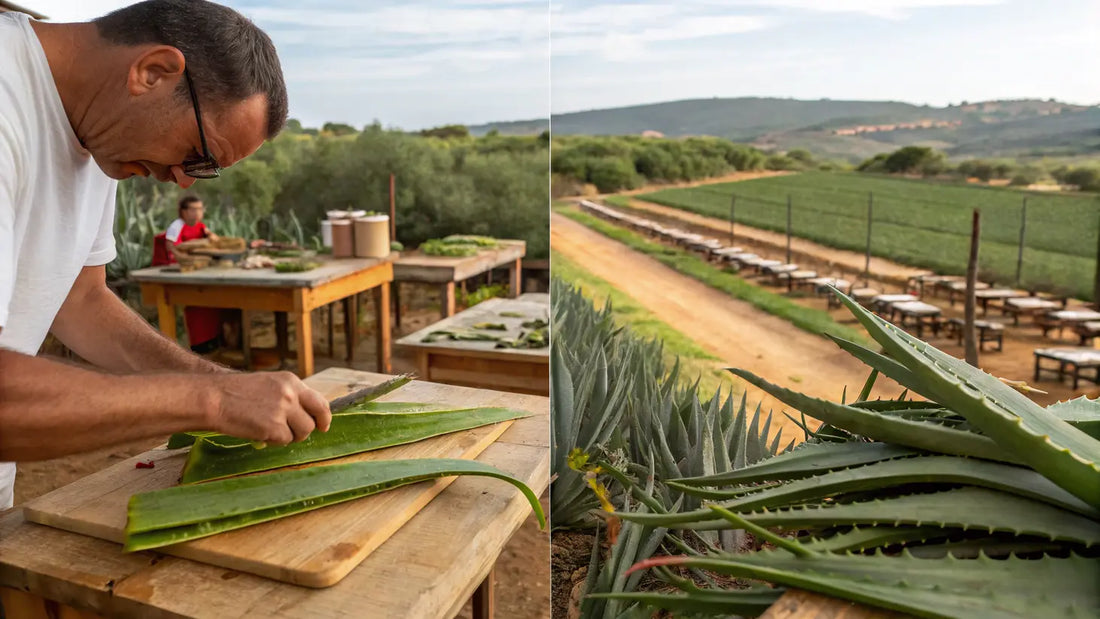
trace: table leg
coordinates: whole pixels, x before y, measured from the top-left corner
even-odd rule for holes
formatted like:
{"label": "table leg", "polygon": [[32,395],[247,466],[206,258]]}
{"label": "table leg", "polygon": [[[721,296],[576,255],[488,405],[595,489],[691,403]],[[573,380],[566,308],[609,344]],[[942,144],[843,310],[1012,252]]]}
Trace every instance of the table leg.
{"label": "table leg", "polygon": [[441,290],[442,296],[442,309],[443,317],[447,318],[455,314],[455,283],[452,281],[443,285]]}
{"label": "table leg", "polygon": [[517,258],[512,265],[509,266],[509,289],[511,294],[511,298],[517,298],[521,293],[522,259]]}
{"label": "table leg", "polygon": [[309,310],[294,312],[296,332],[297,356],[297,373],[301,378],[305,378],[313,374],[314,364],[312,341],[312,327],[311,314]]}
{"label": "table leg", "polygon": [[493,588],[495,577],[493,568],[484,580],[475,591],[472,600],[472,615],[473,619],[492,619],[494,615],[494,601]]}
{"label": "table leg", "polygon": [[400,329],[401,325],[401,312],[400,289],[400,283],[394,280],[392,287],[392,294],[394,309],[394,320],[396,328]]}
{"label": "table leg", "polygon": [[384,282],[374,290],[377,312],[377,348],[378,372],[387,374],[391,373],[391,342],[392,330],[390,316],[390,282]]}
{"label": "table leg", "polygon": [[173,342],[178,342],[177,337],[177,326],[176,315],[174,306],[168,303],[163,289],[157,297],[158,325],[161,331]]}
{"label": "table leg", "polygon": [[345,326],[346,361],[349,365],[353,360],[358,338],[358,295],[352,295],[342,300],[343,306]]}
{"label": "table leg", "polygon": [[1039,379],[1040,369],[1040,357],[1037,355],[1035,355],[1034,369],[1034,373],[1033,382],[1038,383]]}
{"label": "table leg", "polygon": [[335,329],[334,325],[335,313],[335,303],[331,303],[326,306],[327,312],[327,335],[328,355],[329,359],[334,357],[334,343]]}
{"label": "table leg", "polygon": [[286,312],[277,311],[275,314],[275,325],[277,341],[277,352],[279,360],[279,368],[282,369],[284,361],[289,355],[288,346],[288,317]]}

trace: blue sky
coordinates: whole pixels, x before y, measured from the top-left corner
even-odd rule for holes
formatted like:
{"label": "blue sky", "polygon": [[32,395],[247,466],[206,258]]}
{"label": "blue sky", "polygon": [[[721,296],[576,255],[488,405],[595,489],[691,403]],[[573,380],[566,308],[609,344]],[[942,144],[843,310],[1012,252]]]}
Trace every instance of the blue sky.
{"label": "blue sky", "polygon": [[[313,126],[331,120],[362,126],[378,118],[384,125],[415,129],[442,124],[527,119],[561,112],[699,97],[766,96],[805,98],[896,100],[936,105],[997,98],[1056,98],[1076,103],[1100,104],[1100,0],[635,0],[616,2],[599,0],[414,0],[290,2],[286,0],[227,0],[269,32],[279,48],[289,84],[292,115]],[[22,4],[47,14],[53,21],[84,20],[128,3],[115,0],[21,0]]]}

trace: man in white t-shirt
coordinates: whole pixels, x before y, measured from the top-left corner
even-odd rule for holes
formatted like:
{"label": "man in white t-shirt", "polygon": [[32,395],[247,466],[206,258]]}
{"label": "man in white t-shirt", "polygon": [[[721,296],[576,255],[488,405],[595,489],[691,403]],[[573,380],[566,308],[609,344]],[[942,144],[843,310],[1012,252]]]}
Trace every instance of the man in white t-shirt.
{"label": "man in white t-shirt", "polygon": [[[246,157],[281,130],[287,115],[286,91],[276,51],[266,35],[234,10],[203,0],[150,0],[117,11],[90,23],[42,24],[21,13],[0,13],[0,510],[12,506],[15,462],[47,459],[175,432],[206,429],[279,445],[304,439],[315,429],[327,431],[331,416],[326,400],[291,373],[239,374],[205,360],[159,334],[106,287],[104,266],[116,257],[112,231],[117,181],[139,174],[186,187]],[[48,332],[100,371],[59,363],[35,356]]]}

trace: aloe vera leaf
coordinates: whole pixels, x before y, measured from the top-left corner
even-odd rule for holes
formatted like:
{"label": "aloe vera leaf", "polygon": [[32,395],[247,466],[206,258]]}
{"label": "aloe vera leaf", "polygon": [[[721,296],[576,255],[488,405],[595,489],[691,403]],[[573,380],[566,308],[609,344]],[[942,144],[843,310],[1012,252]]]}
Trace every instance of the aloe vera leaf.
{"label": "aloe vera leaf", "polygon": [[513,484],[524,494],[536,514],[541,528],[546,526],[545,517],[535,493],[521,481],[492,466],[477,461],[458,459],[416,459],[407,460],[368,461],[323,466],[215,481],[204,484],[174,487],[132,495],[128,507],[125,550],[136,551],[187,541],[386,491],[401,486],[441,477],[468,475],[493,477]]}
{"label": "aloe vera leaf", "polygon": [[[854,468],[833,471],[814,477],[791,481],[781,486],[767,489],[720,503],[721,507],[737,512],[780,507],[803,501],[835,496],[847,493],[889,488],[911,483],[963,484],[994,489],[1048,503],[1100,521],[1100,511],[1077,498],[1038,473],[1028,469],[984,460],[947,456],[919,456],[898,460],[887,460]],[[721,519],[709,508],[672,514],[648,514],[614,513],[625,520],[673,528],[700,528]],[[684,486],[684,492],[707,498],[723,498],[722,491],[706,491]]]}
{"label": "aloe vera leaf", "polygon": [[876,440],[945,454],[974,457],[1015,464],[1022,463],[1020,459],[1008,452],[989,438],[967,431],[954,429],[934,423],[908,420],[900,416],[885,415],[804,395],[775,385],[743,369],[730,368],[729,371],[783,402],[810,416],[852,433]]}
{"label": "aloe vera leaf", "polygon": [[940,538],[950,535],[953,531],[933,526],[857,526],[850,531],[825,538],[813,538],[806,541],[799,540],[800,544],[809,550],[831,552],[855,552],[894,545]]}
{"label": "aloe vera leaf", "polygon": [[172,434],[167,443],[166,449],[178,449],[192,445],[198,437],[207,437],[218,436],[220,433],[209,431],[194,431],[192,432],[176,433]]}
{"label": "aloe vera leaf", "polygon": [[358,390],[352,393],[336,398],[330,402],[330,410],[335,413],[360,404],[371,401],[396,390],[412,380],[412,376],[408,374],[403,374],[391,378],[377,385]]}
{"label": "aloe vera leaf", "polygon": [[665,593],[643,592],[589,594],[586,598],[640,603],[646,606],[682,613],[704,614],[727,617],[732,616],[757,617],[767,611],[782,595],[786,590],[782,588],[756,588],[745,590],[701,590],[689,593]]}
{"label": "aloe vera leaf", "polygon": [[808,557],[796,557],[782,550],[704,558],[683,556],[656,558],[641,562],[632,569],[669,565],[698,568],[730,575],[764,580],[874,606],[908,613],[921,617],[960,619],[1031,619],[1039,617],[1082,618],[1100,616],[1100,597],[1096,593],[1096,583],[1100,581],[1100,560],[1075,556],[1033,560],[1014,558],[996,560],[983,556],[973,560],[944,559],[940,560],[918,559],[903,549],[901,556],[814,553]]}
{"label": "aloe vera leaf", "polygon": [[1050,552],[1066,551],[1066,546],[1065,542],[1056,542],[1037,540],[1022,540],[984,537],[976,539],[970,539],[945,543],[914,546],[908,549],[912,556],[923,559],[943,559],[949,556],[956,559],[974,559],[982,555],[990,557],[1006,557],[1019,553]]}
{"label": "aloe vera leaf", "polygon": [[[330,402],[330,409],[334,415],[349,411],[390,412],[415,412],[437,410],[446,410],[445,406],[432,404],[389,402],[375,402],[374,399],[391,392],[402,386],[411,380],[411,375],[405,374],[390,379],[378,385],[359,390]],[[167,449],[177,449],[192,445],[197,437],[220,437],[226,435],[211,431],[192,431],[173,434],[168,441]]]}
{"label": "aloe vera leaf", "polygon": [[873,400],[869,401],[855,402],[848,405],[857,408],[886,413],[891,412],[925,411],[934,412],[951,412],[941,405],[934,402],[919,400],[908,400],[904,401],[894,400]]}
{"label": "aloe vera leaf", "polygon": [[889,459],[913,456],[922,453],[917,450],[881,442],[843,444],[829,443],[806,443],[790,451],[761,461],[743,468],[715,475],[668,480],[682,486],[722,486],[767,481],[790,480],[820,474],[828,471],[862,465]]}
{"label": "aloe vera leaf", "polygon": [[1087,399],[1083,396],[1078,398],[1053,404],[1047,407],[1048,411],[1070,424],[1095,438],[1100,439],[1100,401]]}
{"label": "aloe vera leaf", "polygon": [[968,530],[1000,531],[1021,535],[1033,535],[1057,541],[1062,540],[1088,545],[1100,544],[1100,522],[1041,502],[983,488],[964,487],[935,493],[918,494],[861,502],[811,506],[797,506],[778,510],[738,514],[743,518],[760,526],[793,529],[850,525],[932,525]]}
{"label": "aloe vera leaf", "polygon": [[913,390],[955,410],[1008,451],[1016,454],[1031,467],[1092,506],[1100,508],[1100,441],[1066,422],[993,376],[958,359],[944,353],[870,313],[839,291],[835,291],[877,342],[891,355],[910,370],[923,388]]}
{"label": "aloe vera leaf", "polygon": [[334,415],[328,433],[314,432],[304,440],[284,446],[269,446],[264,449],[254,449],[240,439],[217,444],[208,439],[199,439],[192,448],[184,467],[181,482],[186,484],[324,460],[413,442],[440,435],[529,416],[529,412],[515,409],[482,407],[406,414],[353,413]]}

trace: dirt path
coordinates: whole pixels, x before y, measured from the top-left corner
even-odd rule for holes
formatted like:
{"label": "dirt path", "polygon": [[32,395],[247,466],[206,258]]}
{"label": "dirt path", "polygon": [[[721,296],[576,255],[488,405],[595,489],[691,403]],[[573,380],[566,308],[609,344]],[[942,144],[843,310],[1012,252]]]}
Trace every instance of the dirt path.
{"label": "dirt path", "polygon": [[[800,256],[808,256],[813,259],[830,265],[848,274],[862,274],[865,266],[865,254],[828,247],[808,240],[795,237],[791,239],[792,259],[798,260]],[[729,221],[700,215],[685,210],[668,207],[632,198],[629,205],[635,209],[660,216],[675,219],[707,230],[723,239],[728,239]],[[906,266],[881,258],[872,256],[870,263],[871,276],[876,280],[887,281],[896,285],[903,285],[909,277],[929,270]],[[755,243],[771,247],[777,252],[786,253],[786,234],[754,228],[738,223],[735,228],[735,240],[747,238]]]}
{"label": "dirt path", "polygon": [[[827,339],[802,331],[786,321],[761,311],[746,302],[735,299],[675,271],[646,256],[637,253],[555,212],[551,220],[551,246],[635,299],[658,317],[722,359],[721,367],[742,367],[770,381],[817,397],[839,399],[843,388],[858,392],[869,372],[864,366]],[[771,408],[787,436],[801,436],[801,431],[781,414],[786,407],[754,388],[749,388],[749,401],[765,401],[765,409]],[[899,396],[901,388],[891,381],[880,380],[873,394],[886,398]]]}

